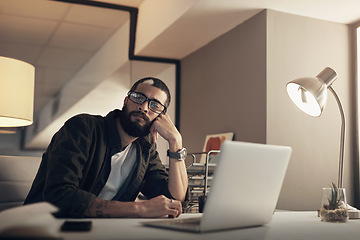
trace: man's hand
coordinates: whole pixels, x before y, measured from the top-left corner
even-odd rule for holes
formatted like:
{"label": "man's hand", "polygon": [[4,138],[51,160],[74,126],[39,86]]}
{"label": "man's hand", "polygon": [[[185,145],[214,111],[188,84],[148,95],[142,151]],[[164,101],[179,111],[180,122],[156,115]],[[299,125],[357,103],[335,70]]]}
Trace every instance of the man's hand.
{"label": "man's hand", "polygon": [[163,137],[167,142],[168,140],[170,151],[176,152],[177,151],[182,148],[182,139],[181,135],[172,121],[170,117],[167,113],[163,113],[165,114],[160,114],[155,120],[152,125],[150,129],[150,132],[155,143],[158,137],[158,134]]}
{"label": "man's hand", "polygon": [[172,217],[179,217],[182,212],[182,206],[180,201],[174,200],[169,199],[162,195],[142,202],[140,202],[140,217],[146,218],[153,217],[163,217],[167,216]]}

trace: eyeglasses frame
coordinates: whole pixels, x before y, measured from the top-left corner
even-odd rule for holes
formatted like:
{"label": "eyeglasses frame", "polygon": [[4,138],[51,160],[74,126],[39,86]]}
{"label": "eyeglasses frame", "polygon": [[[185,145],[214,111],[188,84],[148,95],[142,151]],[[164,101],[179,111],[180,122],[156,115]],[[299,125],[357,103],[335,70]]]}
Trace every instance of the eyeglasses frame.
{"label": "eyeglasses frame", "polygon": [[[146,103],[144,102],[148,102],[148,108],[153,112],[159,114],[166,113],[167,109],[168,108],[164,105],[158,100],[153,98],[153,99],[148,98],[146,95],[140,92],[135,91],[131,90],[127,93],[127,95],[129,100],[130,100],[135,103],[140,105]],[[145,99],[142,103],[138,103],[132,100],[131,100],[130,96],[132,93],[136,93],[141,95],[145,97]],[[164,109],[164,110],[160,112],[157,112],[151,109],[150,106],[150,102],[153,101],[154,101],[158,103],[165,108]]]}

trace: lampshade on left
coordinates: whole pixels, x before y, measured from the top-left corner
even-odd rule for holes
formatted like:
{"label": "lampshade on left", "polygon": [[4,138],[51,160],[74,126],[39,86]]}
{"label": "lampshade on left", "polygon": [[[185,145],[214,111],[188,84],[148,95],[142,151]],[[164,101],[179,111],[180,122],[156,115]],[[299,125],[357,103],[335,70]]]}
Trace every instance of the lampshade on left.
{"label": "lampshade on left", "polygon": [[35,68],[32,65],[22,61],[10,58],[0,57],[0,127],[17,127],[31,125],[33,121],[34,89]]}

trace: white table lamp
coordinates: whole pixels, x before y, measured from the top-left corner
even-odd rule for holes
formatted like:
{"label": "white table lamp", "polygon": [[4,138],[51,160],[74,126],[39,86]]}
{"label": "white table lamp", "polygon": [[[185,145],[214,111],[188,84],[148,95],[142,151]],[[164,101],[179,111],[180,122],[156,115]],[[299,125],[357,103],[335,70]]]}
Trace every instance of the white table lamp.
{"label": "white table lamp", "polygon": [[31,125],[33,121],[34,90],[34,84],[35,70],[34,66],[22,61],[10,58],[2,57],[0,55],[0,127],[18,127]]}

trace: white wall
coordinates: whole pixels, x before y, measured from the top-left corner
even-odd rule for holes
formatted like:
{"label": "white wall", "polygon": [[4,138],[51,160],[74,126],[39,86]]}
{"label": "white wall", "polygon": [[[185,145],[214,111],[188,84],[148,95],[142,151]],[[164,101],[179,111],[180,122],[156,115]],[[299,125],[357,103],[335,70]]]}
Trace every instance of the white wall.
{"label": "white wall", "polygon": [[[140,5],[138,18],[137,29],[136,43],[135,50],[135,55],[144,55],[141,51],[145,48],[150,44],[157,44],[153,40],[155,39],[176,22],[182,15],[188,13],[186,12],[199,2],[199,0],[184,0],[180,1],[158,0],[153,0],[149,1],[145,1]],[[150,56],[159,56],[159,52],[163,51],[156,51],[160,48],[165,46],[163,45],[155,47],[154,54],[144,54]],[[159,12],[158,9],[166,9],[166,11],[162,11],[161,14],[153,14]],[[182,47],[181,44],[176,48]],[[165,57],[172,58],[167,56]]]}

